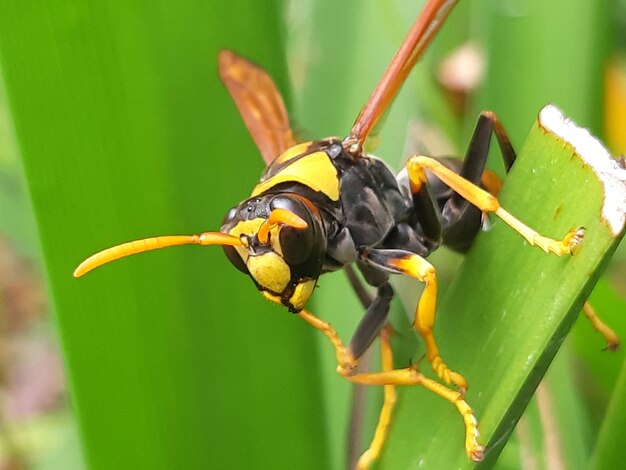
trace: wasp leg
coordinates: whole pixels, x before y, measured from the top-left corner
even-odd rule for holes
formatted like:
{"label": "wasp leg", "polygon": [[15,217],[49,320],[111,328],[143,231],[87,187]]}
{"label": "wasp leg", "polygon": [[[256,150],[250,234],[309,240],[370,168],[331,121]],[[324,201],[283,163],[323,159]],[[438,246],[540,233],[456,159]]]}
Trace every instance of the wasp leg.
{"label": "wasp leg", "polygon": [[[415,217],[413,220],[419,224],[424,243],[432,251],[442,244],[458,252],[466,252],[483,224],[486,215],[474,206],[434,175],[427,172],[415,173],[409,179]],[[436,158],[437,161],[466,180],[486,190],[496,197],[502,186],[502,180],[494,173],[485,169],[492,137],[495,133],[507,173],[517,157],[498,118],[493,112],[485,111],[479,117],[467,152],[463,160],[447,157]],[[398,177],[403,179],[403,173]]]}
{"label": "wasp leg", "polygon": [[[485,169],[490,147],[491,136],[495,134],[499,145],[506,172],[508,173],[517,157],[504,128],[498,118],[492,111],[485,111],[480,114],[459,175],[475,184],[480,184]],[[461,202],[461,198],[458,198],[458,202]]]}
{"label": "wasp leg", "polygon": [[364,309],[367,309],[373,300],[371,295],[358,277],[351,265],[345,265],[344,268],[344,272],[349,281],[352,288]]}
{"label": "wasp leg", "polygon": [[[335,350],[338,363],[337,372],[351,382],[368,385],[390,385],[397,386],[420,385],[454,404],[463,418],[465,427],[465,448],[468,455],[472,460],[479,461],[483,458],[483,448],[478,442],[478,426],[477,421],[470,406],[465,402],[461,393],[453,391],[445,386],[425,377],[416,368],[410,368],[391,370],[375,373],[354,374],[354,370],[358,364],[358,360],[350,357],[337,333],[330,324],[318,318],[309,312],[302,310],[298,315],[309,324],[323,333],[328,337]],[[392,406],[385,408],[381,412],[381,419],[388,420],[391,416]]]}
{"label": "wasp leg", "polygon": [[366,351],[380,332],[387,320],[391,300],[393,296],[393,290],[388,282],[378,288],[376,296],[370,304],[365,314],[359,323],[356,330],[351,339],[347,349],[348,355],[357,359]]}
{"label": "wasp leg", "polygon": [[451,371],[441,358],[433,332],[436,311],[437,283],[435,268],[427,261],[418,255],[404,250],[392,250],[370,249],[362,253],[364,261],[378,268],[389,272],[408,275],[424,283],[425,287],[418,303],[413,326],[424,339],[427,350],[427,356],[436,374],[448,384],[452,382],[464,392],[467,388],[467,382],[461,374]]}
{"label": "wasp leg", "polygon": [[617,351],[620,346],[620,340],[614,331],[599,318],[595,310],[588,300],[583,307],[583,313],[590,322],[593,328],[605,337],[607,343],[606,348],[610,351]]}
{"label": "wasp leg", "polygon": [[[471,141],[464,159],[438,158],[437,160],[466,180],[486,190],[492,195],[497,196],[502,186],[502,182],[498,175],[485,169],[489,153],[492,137],[495,133],[498,142],[505,169],[507,173],[515,161],[516,156],[504,129],[496,115],[488,110],[479,115]],[[486,214],[474,206],[447,185],[439,180],[436,175],[428,174],[429,181],[427,186],[431,188],[441,209],[441,222],[443,234],[443,244],[456,251],[463,252],[467,251],[486,219]]]}
{"label": "wasp leg", "polygon": [[[364,419],[365,393],[366,386],[359,384],[353,384],[352,399],[350,412],[347,448],[347,460],[348,468],[355,468],[358,460],[360,451],[359,446],[361,439]],[[373,300],[372,296],[369,291],[358,277],[351,264],[344,266],[344,272],[364,309],[367,309]],[[360,364],[361,368],[367,369],[371,363],[371,354],[367,351],[360,359]]]}
{"label": "wasp leg", "polygon": [[[392,417],[393,410],[397,399],[395,385],[387,384],[384,387],[384,400],[380,413],[374,436],[369,448],[361,455],[357,464],[357,470],[363,470],[368,469],[379,457],[388,435]],[[380,331],[381,349],[381,363],[383,372],[388,372],[393,370],[393,353],[391,348],[390,339],[392,332],[391,327],[387,326]]]}
{"label": "wasp leg", "polygon": [[[497,196],[502,185],[500,178],[495,174],[489,171],[485,171],[492,135],[496,136],[506,173],[508,173],[516,159],[516,155],[509,138],[497,115],[491,111],[485,111],[480,114],[470,143],[459,173],[461,177],[477,185],[482,185],[490,194]],[[468,204],[467,200],[456,192],[447,204],[449,210],[457,214],[462,214],[464,207]]]}
{"label": "wasp leg", "polygon": [[419,371],[414,368],[406,368],[374,373],[363,373],[345,377],[352,382],[371,385],[393,385],[397,386],[420,385],[447,400],[455,406],[463,418],[465,426],[465,448],[468,456],[475,461],[482,461],[484,448],[478,443],[478,424],[471,408],[464,399],[460,392],[452,390],[437,382],[422,375]]}
{"label": "wasp leg", "polygon": [[423,173],[424,179],[415,182],[413,178],[409,178],[411,194],[412,194],[413,209],[422,229],[424,241],[434,249],[441,243],[442,234],[441,215],[440,211],[435,202],[425,178],[427,178]]}
{"label": "wasp leg", "polygon": [[484,212],[493,212],[528,241],[532,245],[536,245],[546,252],[551,252],[561,256],[565,254],[574,254],[582,242],[584,235],[584,228],[580,227],[570,231],[562,240],[556,240],[543,236],[523,223],[501,207],[497,198],[488,192],[477,186],[446,167],[435,159],[423,156],[414,156],[409,159],[406,166],[411,181],[418,184],[426,179],[425,170],[429,170],[461,196]]}
{"label": "wasp leg", "polygon": [[[346,356],[359,361],[363,360],[361,367],[367,367],[369,362],[366,357],[366,353],[376,336],[384,336],[381,330],[386,322],[388,317],[390,302],[393,296],[393,291],[389,283],[385,283],[377,289],[376,296],[372,299],[353,271],[349,270],[347,274],[354,288],[360,288],[361,292],[358,297],[367,308],[366,312],[359,324],[347,348]],[[372,445],[375,451],[369,453],[371,461],[375,460],[380,451],[386,435],[386,429],[380,438],[378,430]],[[386,405],[389,391],[386,386],[385,391],[385,403],[381,412],[381,422],[388,422],[381,426],[387,429],[391,411],[385,412],[391,405]],[[358,454],[358,441],[350,441],[349,456],[351,462]],[[353,426],[357,423],[351,422],[351,433],[357,429]],[[358,463],[357,463],[358,468],[369,468]],[[354,387],[365,387],[360,384],[354,384]],[[357,416],[353,407],[353,418]],[[383,357],[383,365],[386,358]],[[363,297],[363,293],[368,294]],[[388,415],[387,419],[383,417]]]}
{"label": "wasp leg", "polygon": [[336,358],[338,364],[337,371],[342,375],[347,375],[357,367],[359,360],[348,354],[346,348],[338,334],[330,324],[312,314],[306,310],[302,310],[297,315],[312,326],[320,331],[328,337],[335,350]]}

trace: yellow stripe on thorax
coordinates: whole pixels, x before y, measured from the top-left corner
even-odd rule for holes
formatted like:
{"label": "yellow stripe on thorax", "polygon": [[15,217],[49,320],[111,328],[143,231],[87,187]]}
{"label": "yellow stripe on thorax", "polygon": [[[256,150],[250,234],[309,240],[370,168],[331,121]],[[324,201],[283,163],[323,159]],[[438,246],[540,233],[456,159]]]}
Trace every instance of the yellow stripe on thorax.
{"label": "yellow stripe on thorax", "polygon": [[[296,182],[304,185],[316,191],[321,192],[334,201],[339,200],[339,180],[336,169],[328,155],[323,151],[319,151],[304,156],[287,165],[275,175],[257,185],[254,189],[251,196],[256,196],[281,183],[290,182]],[[294,158],[299,154],[292,153],[293,148],[277,158],[277,161],[287,161]],[[288,153],[288,158],[282,158]]]}
{"label": "yellow stripe on thorax", "polygon": [[304,142],[296,145],[290,148],[277,157],[272,163],[272,165],[282,164],[304,153],[308,150],[312,143],[311,141],[307,141],[309,142]]}

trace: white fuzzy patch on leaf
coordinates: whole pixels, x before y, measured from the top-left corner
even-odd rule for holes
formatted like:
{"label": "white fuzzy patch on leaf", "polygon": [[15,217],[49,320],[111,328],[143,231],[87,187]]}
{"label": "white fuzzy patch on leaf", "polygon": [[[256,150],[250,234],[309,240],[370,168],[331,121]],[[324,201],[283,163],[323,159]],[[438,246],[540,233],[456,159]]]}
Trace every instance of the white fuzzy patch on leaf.
{"label": "white fuzzy patch on leaf", "polygon": [[554,105],[547,105],[540,111],[538,124],[561,140],[571,145],[575,151],[594,171],[604,186],[605,194],[602,214],[614,236],[619,235],[623,229],[626,222],[626,168],[620,165],[619,161],[610,155],[608,151],[598,139],[592,136],[588,130],[580,127],[564,116],[560,110]]}

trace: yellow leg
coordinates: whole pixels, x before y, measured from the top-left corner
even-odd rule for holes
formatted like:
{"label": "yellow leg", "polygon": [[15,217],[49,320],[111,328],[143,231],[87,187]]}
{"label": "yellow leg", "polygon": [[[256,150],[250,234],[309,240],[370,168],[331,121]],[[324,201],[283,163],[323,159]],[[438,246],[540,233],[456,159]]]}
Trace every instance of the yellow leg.
{"label": "yellow leg", "polygon": [[423,258],[414,254],[402,258],[390,259],[388,264],[405,274],[415,278],[424,283],[425,287],[418,304],[413,325],[425,342],[427,350],[427,356],[436,374],[448,384],[453,383],[460,388],[463,394],[467,388],[467,382],[461,374],[451,371],[441,357],[433,332],[436,311],[437,283],[435,268]]}
{"label": "yellow leg", "polygon": [[[370,468],[374,461],[378,459],[388,435],[392,417],[393,410],[396,402],[396,396],[395,385],[384,385],[384,400],[373,439],[370,446],[360,458],[357,464],[357,470],[365,470]],[[391,328],[386,327],[380,332],[381,345],[382,369],[384,372],[393,370],[393,355],[390,343]]]}
{"label": "yellow leg", "polygon": [[[345,346],[332,326],[308,312],[303,310],[298,315],[312,326],[326,335],[335,349],[338,365],[337,371],[343,376],[354,383],[385,386],[390,385],[420,385],[433,392],[455,405],[457,409],[463,418],[466,436],[465,441],[465,448],[468,456],[475,461],[480,461],[483,457],[483,448],[478,442],[478,425],[471,408],[464,400],[462,394],[454,391],[432,380],[425,377],[414,368],[410,368],[395,370],[389,370],[377,373],[353,374],[358,361],[347,354]],[[392,405],[386,409],[384,405],[381,414],[381,420],[387,421],[382,432],[386,433],[389,426],[388,422],[391,417]],[[384,438],[380,445],[384,444]]]}
{"label": "yellow leg", "polygon": [[420,385],[445,399],[454,405],[462,416],[464,421],[466,434],[465,443],[466,454],[474,461],[482,461],[484,448],[478,443],[478,438],[479,434],[477,421],[470,406],[465,402],[461,393],[454,391],[439,383],[423,376],[420,372],[413,368],[406,368],[382,372],[357,374],[346,377],[351,382],[372,385]]}
{"label": "yellow leg", "polygon": [[606,350],[614,351],[619,350],[620,342],[619,338],[611,328],[600,319],[588,300],[583,307],[583,313],[591,323],[592,327],[601,334],[603,335],[607,342]]}
{"label": "yellow leg", "polygon": [[520,221],[500,206],[498,199],[493,195],[466,180],[434,159],[423,156],[413,156],[407,163],[407,170],[413,185],[421,185],[425,180],[424,170],[429,170],[451,188],[472,204],[485,212],[493,212],[528,241],[532,245],[536,245],[546,252],[551,252],[560,256],[566,254],[574,254],[582,242],[584,235],[584,228],[580,227],[570,231],[562,240],[554,240],[543,236]]}
{"label": "yellow leg", "polygon": [[344,376],[349,374],[358,366],[358,360],[348,353],[345,346],[337,333],[330,324],[322,320],[304,309],[298,315],[313,327],[319,330],[328,337],[335,350],[338,365],[337,368],[337,372]]}

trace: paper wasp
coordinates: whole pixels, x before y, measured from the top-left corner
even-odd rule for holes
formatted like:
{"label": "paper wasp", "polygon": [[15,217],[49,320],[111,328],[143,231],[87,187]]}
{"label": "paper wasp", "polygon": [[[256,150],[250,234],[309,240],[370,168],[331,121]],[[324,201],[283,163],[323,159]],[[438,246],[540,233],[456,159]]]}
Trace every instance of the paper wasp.
{"label": "paper wasp", "polygon": [[[573,229],[560,242],[541,236],[501,208],[496,197],[498,185],[485,168],[491,134],[495,133],[508,169],[516,157],[498,118],[490,113],[482,113],[464,161],[413,156],[406,162],[406,176],[396,178],[382,161],[364,153],[363,144],[387,108],[414,65],[445,20],[455,1],[429,0],[346,138],[297,143],[291,130],[285,106],[271,79],[263,70],[231,52],[220,53],[220,73],[266,163],[269,165],[249,198],[228,211],[220,231],[198,235],[155,237],[119,245],[91,256],[76,269],[76,277],[107,262],[136,253],[182,244],[222,245],[231,263],[248,275],[266,298],[289,309],[329,337],[336,349],[339,373],[354,383],[385,385],[385,400],[373,442],[361,460],[360,467],[367,467],[380,455],[393,410],[395,385],[421,385],[453,403],[463,417],[466,432],[465,449],[471,459],[481,460],[483,450],[478,441],[477,421],[462,395],[468,384],[460,373],[451,370],[441,357],[432,329],[434,324],[437,284],[435,269],[425,258],[442,244],[465,252],[481,226],[484,213],[493,212],[532,244],[557,255],[572,254],[583,239],[583,229]],[[377,290],[349,344],[345,346],[330,325],[304,309],[320,275],[356,263],[366,282]],[[393,369],[392,354],[385,325],[393,292],[388,280],[391,273],[404,274],[415,278],[426,285],[415,314],[414,327],[426,342],[427,356],[439,378],[458,387],[458,392],[423,376],[416,368]],[[383,371],[376,373],[354,372],[360,358],[378,336],[382,339]]]}

